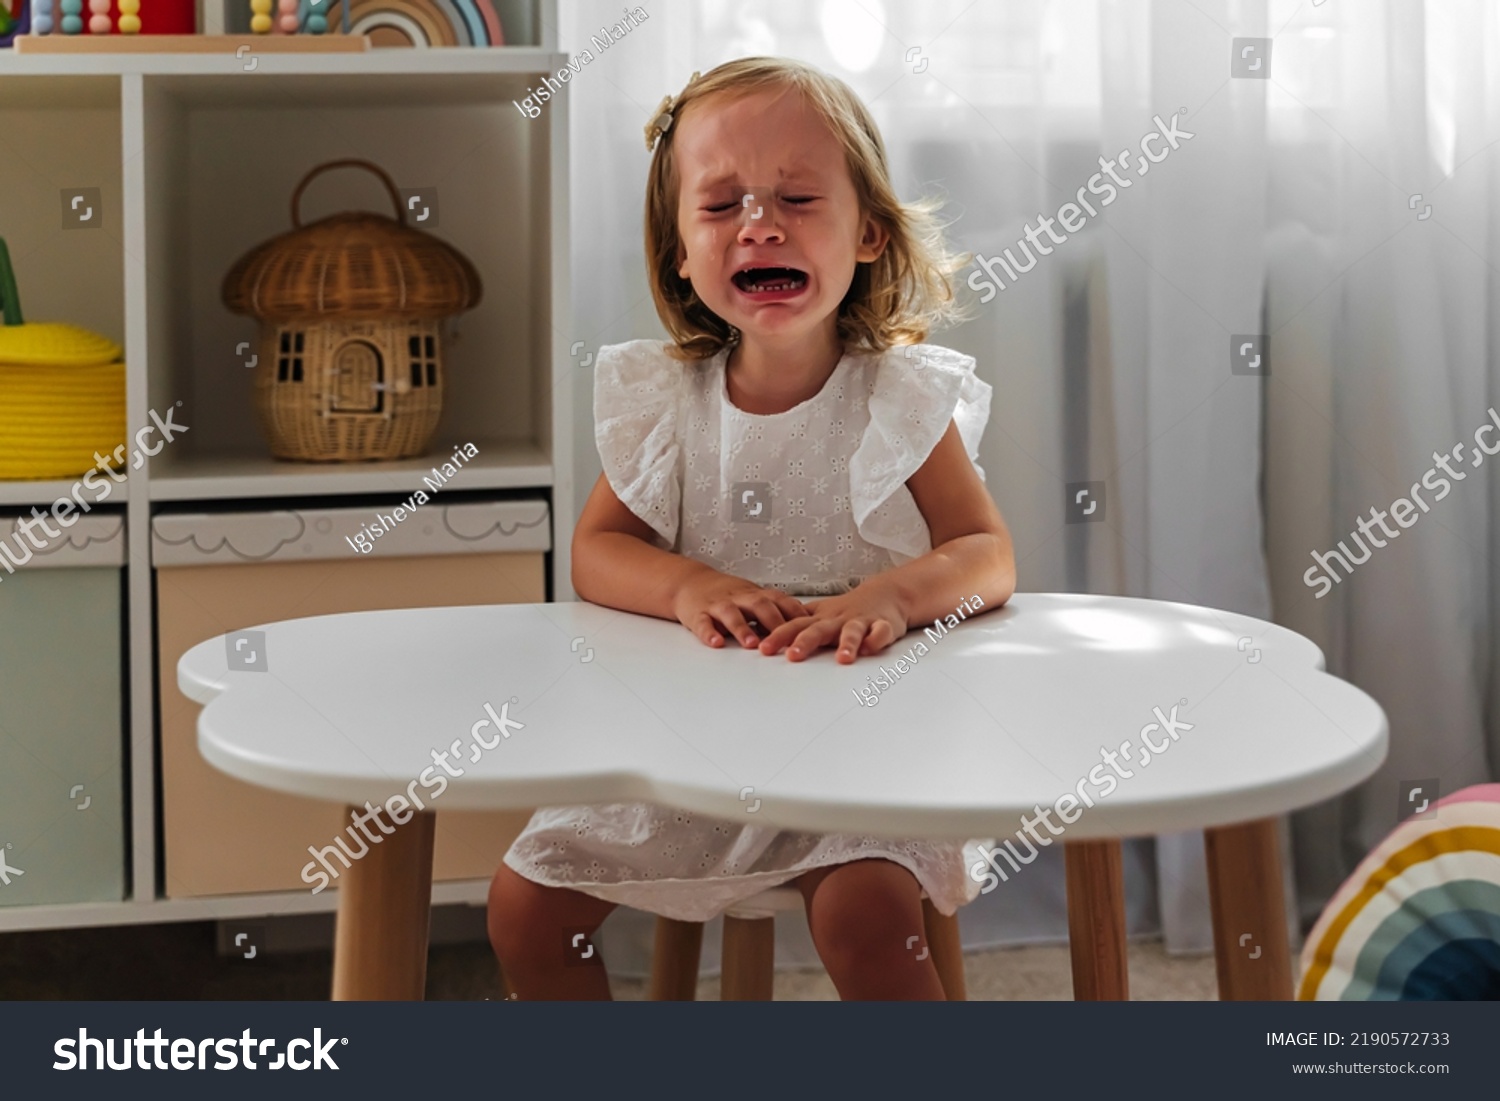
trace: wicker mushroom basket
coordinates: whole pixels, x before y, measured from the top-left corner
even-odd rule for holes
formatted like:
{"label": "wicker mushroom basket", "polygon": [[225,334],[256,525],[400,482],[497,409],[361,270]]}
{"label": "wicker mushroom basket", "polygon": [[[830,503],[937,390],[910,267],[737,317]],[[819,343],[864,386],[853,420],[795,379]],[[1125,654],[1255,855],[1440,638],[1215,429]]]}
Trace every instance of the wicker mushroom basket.
{"label": "wicker mushroom basket", "polygon": [[[445,377],[440,331],[443,320],[479,304],[483,286],[474,265],[451,245],[406,224],[406,212],[392,179],[378,166],[363,160],[338,160],[315,167],[299,182],[290,202],[293,229],[251,250],[226,273],[222,300],[233,311],[260,319],[260,335],[252,377],[257,415],[275,458],[305,461],[351,461],[407,458],[424,453],[441,415]],[[397,209],[395,219],[369,212],[345,212],[302,226],[299,199],[314,176],[341,167],[361,167],[379,176]]]}

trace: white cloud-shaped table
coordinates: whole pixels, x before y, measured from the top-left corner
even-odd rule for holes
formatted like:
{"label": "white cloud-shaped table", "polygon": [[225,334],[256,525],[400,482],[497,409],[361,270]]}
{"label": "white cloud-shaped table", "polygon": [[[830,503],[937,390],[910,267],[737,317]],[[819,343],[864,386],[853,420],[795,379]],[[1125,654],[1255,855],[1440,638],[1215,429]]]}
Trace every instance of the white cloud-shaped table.
{"label": "white cloud-shaped table", "polygon": [[[644,800],[797,829],[943,838],[999,838],[1025,861],[1028,837],[1067,842],[1076,990],[1081,996],[1124,993],[1123,928],[1118,838],[1206,828],[1224,996],[1291,996],[1274,816],[1338,794],[1372,775],[1386,756],[1387,720],[1370,696],[1323,671],[1323,654],[1303,636],[1257,619],[1188,605],[1101,596],[1022,593],[934,640],[918,628],[880,656],[839,666],[827,650],[799,664],[730,646],[710,650],[679,625],[584,603],[485,606],[356,613],[265,624],[253,670],[222,636],[194,646],[179,662],[179,687],[200,703],[199,749],[212,764],[234,777],[280,791],[362,805],[433,790],[441,753],[446,784],[430,811]],[[369,923],[372,906],[424,914],[430,893],[431,814],[420,814],[343,874],[340,923]],[[351,959],[337,961],[336,996],[402,996],[374,991]],[[396,955],[425,953],[425,918],[419,944],[391,945],[399,928],[348,939]],[[1061,833],[1036,820],[1037,806],[1053,808]],[[876,693],[868,680],[883,668],[897,674]],[[488,712],[514,722],[502,740]],[[1090,951],[1101,938],[1119,953]],[[1009,859],[995,870],[1018,874]]]}

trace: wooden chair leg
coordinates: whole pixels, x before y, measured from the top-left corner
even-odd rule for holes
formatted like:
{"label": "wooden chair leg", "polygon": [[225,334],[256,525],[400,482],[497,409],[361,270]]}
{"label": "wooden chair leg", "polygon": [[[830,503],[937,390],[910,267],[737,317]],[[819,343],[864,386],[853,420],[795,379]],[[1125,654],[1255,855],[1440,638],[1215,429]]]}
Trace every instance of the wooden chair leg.
{"label": "wooden chair leg", "polygon": [[775,926],[772,917],[745,919],[725,915],[722,949],[721,1001],[749,1001],[772,1000],[773,990]]}
{"label": "wooden chair leg", "polygon": [[658,916],[655,925],[655,943],[652,961],[649,1000],[694,1001],[696,996],[703,932],[703,923],[680,921]]}
{"label": "wooden chair leg", "polygon": [[963,958],[957,914],[945,916],[935,908],[930,899],[922,900],[925,935],[939,979],[948,1001],[963,1001],[967,1000]]}
{"label": "wooden chair leg", "polygon": [[1066,887],[1075,1000],[1129,1000],[1126,949],[1126,926],[1121,843],[1117,840],[1065,842]]}

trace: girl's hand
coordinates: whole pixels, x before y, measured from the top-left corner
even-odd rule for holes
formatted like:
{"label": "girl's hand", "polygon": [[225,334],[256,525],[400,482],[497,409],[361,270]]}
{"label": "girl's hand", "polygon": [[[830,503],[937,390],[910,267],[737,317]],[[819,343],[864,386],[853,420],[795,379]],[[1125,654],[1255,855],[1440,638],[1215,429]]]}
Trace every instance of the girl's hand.
{"label": "girl's hand", "polygon": [[824,646],[838,646],[836,660],[844,665],[854,662],[858,654],[873,655],[888,647],[906,633],[909,625],[904,610],[892,590],[870,578],[848,593],[814,602],[809,607],[811,615],[791,620],[773,630],[760,644],[761,654],[774,655],[787,646],[789,660],[800,662]]}
{"label": "girl's hand", "polygon": [[754,619],[768,632],[781,628],[791,619],[806,617],[810,609],[800,601],[779,589],[761,587],[750,581],[707,568],[680,586],[674,602],[674,614],[679,621],[709,646],[723,647],[725,633],[739,639],[745,648],[754,648],[762,642],[760,636],[746,619]]}

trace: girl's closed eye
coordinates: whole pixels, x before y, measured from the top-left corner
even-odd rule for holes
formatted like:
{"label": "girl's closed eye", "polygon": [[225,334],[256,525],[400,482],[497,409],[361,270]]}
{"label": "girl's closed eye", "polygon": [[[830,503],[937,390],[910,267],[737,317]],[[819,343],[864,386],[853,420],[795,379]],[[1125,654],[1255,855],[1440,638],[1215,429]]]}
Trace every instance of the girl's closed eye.
{"label": "girl's closed eye", "polygon": [[[736,208],[744,204],[740,202],[726,202],[704,207],[703,210],[710,213],[722,213]],[[817,201],[820,196],[784,196],[781,201],[790,204],[800,206]]]}

